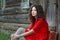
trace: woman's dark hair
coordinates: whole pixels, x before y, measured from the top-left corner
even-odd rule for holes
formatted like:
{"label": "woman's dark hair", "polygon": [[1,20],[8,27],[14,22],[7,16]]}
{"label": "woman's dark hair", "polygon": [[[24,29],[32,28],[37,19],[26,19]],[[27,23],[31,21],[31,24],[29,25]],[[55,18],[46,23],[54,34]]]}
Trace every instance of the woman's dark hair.
{"label": "woman's dark hair", "polygon": [[[35,5],[32,5],[29,11],[29,15],[28,20],[33,24],[38,18],[42,18],[45,19],[45,17],[43,9],[41,5],[33,4]],[[32,13],[31,12],[33,7],[35,7],[37,11],[37,15],[36,18],[32,16]]]}

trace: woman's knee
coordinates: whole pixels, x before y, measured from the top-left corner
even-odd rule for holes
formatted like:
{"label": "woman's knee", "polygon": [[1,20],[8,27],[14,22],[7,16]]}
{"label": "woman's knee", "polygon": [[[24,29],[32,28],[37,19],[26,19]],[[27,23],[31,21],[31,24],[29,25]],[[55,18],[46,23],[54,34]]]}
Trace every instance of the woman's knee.
{"label": "woman's knee", "polygon": [[17,34],[21,34],[25,32],[25,29],[23,28],[18,28],[18,30],[14,33]]}
{"label": "woman's knee", "polygon": [[18,30],[23,31],[25,31],[25,28],[18,28]]}

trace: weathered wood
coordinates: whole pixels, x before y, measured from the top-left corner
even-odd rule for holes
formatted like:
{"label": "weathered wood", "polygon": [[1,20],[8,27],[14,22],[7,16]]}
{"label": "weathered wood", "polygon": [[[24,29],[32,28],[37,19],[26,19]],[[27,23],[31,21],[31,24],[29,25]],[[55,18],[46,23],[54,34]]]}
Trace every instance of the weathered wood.
{"label": "weathered wood", "polygon": [[20,1],[16,0],[6,0],[6,7],[11,7],[20,6],[21,2],[21,0]]}
{"label": "weathered wood", "polygon": [[4,23],[0,22],[0,29],[8,30],[12,31],[16,31],[19,27],[28,28],[30,24],[23,24],[11,23]]}
{"label": "weathered wood", "polygon": [[6,15],[0,16],[0,22],[5,22],[16,23],[29,23],[28,20],[28,14],[17,14],[15,15]]}
{"label": "weathered wood", "polygon": [[59,30],[58,29],[58,0],[56,0],[55,6],[56,4],[55,16],[55,23],[56,27],[55,25],[55,31]]}
{"label": "weathered wood", "polygon": [[7,4],[6,7],[11,7],[20,6],[21,3],[19,1],[18,3],[10,4],[11,5]]}
{"label": "weathered wood", "polygon": [[30,0],[30,3],[33,4],[40,4],[40,0]]}

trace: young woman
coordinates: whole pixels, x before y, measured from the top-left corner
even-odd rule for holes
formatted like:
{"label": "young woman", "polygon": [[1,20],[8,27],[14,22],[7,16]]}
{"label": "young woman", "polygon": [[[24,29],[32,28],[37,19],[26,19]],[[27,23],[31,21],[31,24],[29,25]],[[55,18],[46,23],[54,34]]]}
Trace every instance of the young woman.
{"label": "young woman", "polygon": [[11,35],[11,40],[18,40],[16,39],[24,36],[26,40],[48,40],[49,33],[48,24],[46,20],[45,21],[45,17],[43,9],[41,5],[35,5],[37,4],[33,5],[32,5],[29,11],[29,17],[28,18],[31,24],[29,28],[28,29],[20,28],[18,29],[16,33]]}

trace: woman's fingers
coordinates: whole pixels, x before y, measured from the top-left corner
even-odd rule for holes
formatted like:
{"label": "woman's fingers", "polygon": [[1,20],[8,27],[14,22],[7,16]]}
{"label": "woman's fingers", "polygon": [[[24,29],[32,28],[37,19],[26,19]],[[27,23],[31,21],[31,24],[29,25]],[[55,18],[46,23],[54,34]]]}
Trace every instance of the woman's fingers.
{"label": "woman's fingers", "polygon": [[14,38],[14,34],[11,34],[11,40],[15,39]]}
{"label": "woman's fingers", "polygon": [[19,38],[19,36],[15,34],[11,34],[11,40],[15,40],[15,39]]}
{"label": "woman's fingers", "polygon": [[14,34],[11,34],[11,38],[13,35]]}

